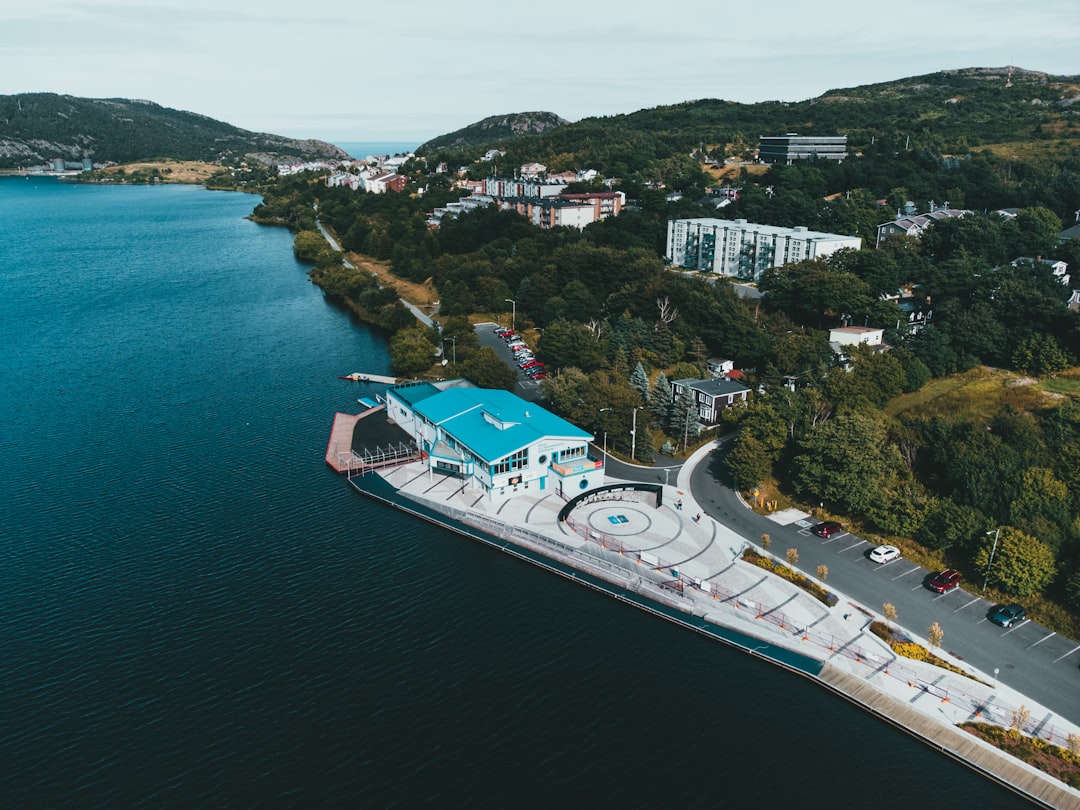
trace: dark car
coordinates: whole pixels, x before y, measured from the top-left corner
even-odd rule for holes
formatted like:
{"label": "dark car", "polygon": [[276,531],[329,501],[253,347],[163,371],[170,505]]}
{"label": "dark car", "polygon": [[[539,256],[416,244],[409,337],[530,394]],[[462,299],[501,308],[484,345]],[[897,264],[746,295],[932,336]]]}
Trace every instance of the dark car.
{"label": "dark car", "polygon": [[843,528],[840,523],[833,521],[825,521],[814,527],[811,531],[815,534],[823,538],[828,538],[833,536],[842,532]]}
{"label": "dark car", "polygon": [[1026,619],[1026,610],[1021,606],[1017,604],[999,606],[990,616],[991,621],[1005,628],[1009,628],[1013,625]]}
{"label": "dark car", "polygon": [[962,577],[960,573],[952,569],[947,569],[936,574],[930,579],[926,586],[938,593],[945,593],[959,588]]}

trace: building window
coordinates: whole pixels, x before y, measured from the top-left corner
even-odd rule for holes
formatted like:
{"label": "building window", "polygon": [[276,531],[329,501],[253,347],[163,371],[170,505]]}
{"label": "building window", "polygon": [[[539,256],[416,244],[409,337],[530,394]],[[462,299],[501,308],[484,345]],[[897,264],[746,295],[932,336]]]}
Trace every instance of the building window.
{"label": "building window", "polygon": [[564,449],[557,454],[557,458],[560,463],[577,459],[584,458],[586,454],[585,446],[579,446],[572,448]]}

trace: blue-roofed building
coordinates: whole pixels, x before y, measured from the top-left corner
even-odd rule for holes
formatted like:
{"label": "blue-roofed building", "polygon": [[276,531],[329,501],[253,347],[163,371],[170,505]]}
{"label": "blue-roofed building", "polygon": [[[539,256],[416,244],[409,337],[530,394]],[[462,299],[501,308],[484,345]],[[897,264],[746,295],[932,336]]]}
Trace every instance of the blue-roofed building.
{"label": "blue-roofed building", "polygon": [[414,383],[391,387],[385,393],[388,417],[414,437],[432,471],[462,478],[465,486],[478,488],[492,498],[553,489],[569,497],[604,484],[604,462],[588,452],[593,435],[535,404],[523,400],[508,391],[463,387],[438,388],[430,383]]}

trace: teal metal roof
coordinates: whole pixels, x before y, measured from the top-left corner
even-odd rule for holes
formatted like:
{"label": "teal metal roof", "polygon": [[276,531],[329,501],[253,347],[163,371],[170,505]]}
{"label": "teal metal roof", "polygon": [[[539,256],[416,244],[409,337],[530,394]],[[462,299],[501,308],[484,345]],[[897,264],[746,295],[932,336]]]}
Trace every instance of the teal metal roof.
{"label": "teal metal roof", "polygon": [[399,385],[395,385],[391,389],[397,397],[414,408],[417,403],[439,393],[439,389],[427,381],[418,383],[410,383]]}
{"label": "teal metal roof", "polygon": [[592,435],[533,403],[527,402],[504,390],[454,388],[425,398],[414,406],[416,411],[440,427],[487,462],[494,462],[528,446],[543,438],[561,438],[570,441],[592,440]]}

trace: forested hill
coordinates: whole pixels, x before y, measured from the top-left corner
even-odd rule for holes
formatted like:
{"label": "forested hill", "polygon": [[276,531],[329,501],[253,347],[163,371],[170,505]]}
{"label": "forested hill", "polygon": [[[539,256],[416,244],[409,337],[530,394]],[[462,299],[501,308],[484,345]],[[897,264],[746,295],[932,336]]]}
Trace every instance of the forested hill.
{"label": "forested hill", "polygon": [[292,139],[270,134],[252,132],[194,113],[164,107],[149,101],[122,99],[94,99],[46,93],[0,96],[0,168],[15,168],[44,164],[58,157],[74,162],[89,156],[95,163],[110,162],[123,163],[162,158],[218,162],[241,158],[272,164],[286,157],[348,159],[347,153],[335,146],[321,141]]}
{"label": "forested hill", "polygon": [[[1031,70],[1004,67],[949,70],[877,84],[831,90],[816,98],[798,102],[766,101],[750,104],[711,99],[672,104],[617,116],[588,118],[535,135],[510,139],[493,130],[489,139],[471,144],[475,147],[500,147],[508,150],[508,163],[538,161],[555,171],[589,166],[609,176],[625,177],[656,161],[701,150],[717,159],[751,157],[760,135],[788,134],[847,134],[851,151],[889,153],[926,149],[940,154],[965,153],[980,146],[1018,142],[1061,141],[1080,138],[1080,76],[1055,76]],[[450,146],[446,137],[425,144],[432,151]]]}

